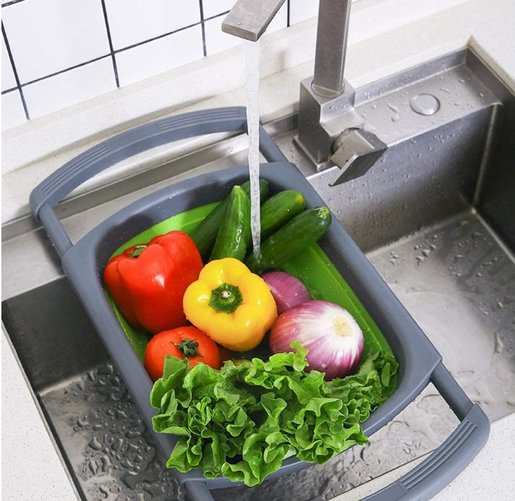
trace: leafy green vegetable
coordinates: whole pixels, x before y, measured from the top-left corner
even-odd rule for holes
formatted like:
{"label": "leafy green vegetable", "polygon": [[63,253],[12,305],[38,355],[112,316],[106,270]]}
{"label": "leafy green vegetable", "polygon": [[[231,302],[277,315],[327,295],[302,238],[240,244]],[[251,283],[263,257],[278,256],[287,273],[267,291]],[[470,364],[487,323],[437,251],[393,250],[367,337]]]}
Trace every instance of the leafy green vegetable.
{"label": "leafy green vegetable", "polygon": [[189,370],[187,361],[167,356],[162,378],[155,382],[150,397],[152,406],[160,410],[153,418],[153,427],[156,432],[173,434],[179,438],[166,464],[183,472],[200,467],[207,478],[223,475],[234,481],[243,481],[248,487],[261,483],[267,475],[278,469],[285,458],[293,455],[304,461],[322,463],[354,444],[363,444],[368,441],[360,426],[372,411],[393,393],[396,383],[397,364],[390,352],[375,352],[363,362],[358,373],[344,378],[325,382],[323,373],[316,371],[306,372],[306,350],[298,343],[291,343],[296,352],[274,354],[266,361],[256,358],[237,365],[228,360],[219,371],[201,363]]}

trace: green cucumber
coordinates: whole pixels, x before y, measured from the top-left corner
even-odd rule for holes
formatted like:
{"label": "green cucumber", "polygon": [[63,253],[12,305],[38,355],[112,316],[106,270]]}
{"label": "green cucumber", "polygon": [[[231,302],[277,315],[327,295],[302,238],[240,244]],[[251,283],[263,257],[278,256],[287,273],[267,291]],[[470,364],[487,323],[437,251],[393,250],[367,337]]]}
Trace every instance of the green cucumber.
{"label": "green cucumber", "polygon": [[227,208],[222,222],[217,234],[215,243],[210,256],[210,260],[220,259],[230,257],[242,260],[244,259],[251,239],[250,218],[250,198],[241,186],[234,186],[231,191]]}
{"label": "green cucumber", "polygon": [[331,214],[328,208],[324,207],[319,207],[306,210],[297,215],[284,226],[267,238],[261,245],[261,253],[258,259],[252,253],[245,261],[248,267],[255,273],[261,273],[267,270],[280,268],[282,264],[295,256],[317,241],[325,232],[329,228],[331,221]]}
{"label": "green cucumber", "polygon": [[[193,239],[200,253],[204,259],[207,259],[216,239],[218,231],[224,219],[225,214],[229,201],[229,196],[214,208],[190,233],[191,238]],[[269,182],[264,179],[259,179],[260,191],[260,198],[261,202],[267,199],[269,194]],[[246,181],[241,186],[250,198],[250,182]]]}
{"label": "green cucumber", "polygon": [[265,239],[287,223],[291,219],[305,209],[305,201],[303,196],[300,192],[293,190],[285,190],[274,195],[264,202],[260,210],[261,239]]}

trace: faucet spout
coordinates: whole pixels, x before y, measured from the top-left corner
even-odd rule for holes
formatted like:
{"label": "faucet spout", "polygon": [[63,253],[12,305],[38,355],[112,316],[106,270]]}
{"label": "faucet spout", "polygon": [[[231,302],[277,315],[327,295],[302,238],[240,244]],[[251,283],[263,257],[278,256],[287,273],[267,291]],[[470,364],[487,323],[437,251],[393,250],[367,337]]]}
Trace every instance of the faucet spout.
{"label": "faucet spout", "polygon": [[227,15],[222,24],[222,31],[250,41],[257,41],[265,31],[268,26],[285,0],[238,0],[234,6]]}

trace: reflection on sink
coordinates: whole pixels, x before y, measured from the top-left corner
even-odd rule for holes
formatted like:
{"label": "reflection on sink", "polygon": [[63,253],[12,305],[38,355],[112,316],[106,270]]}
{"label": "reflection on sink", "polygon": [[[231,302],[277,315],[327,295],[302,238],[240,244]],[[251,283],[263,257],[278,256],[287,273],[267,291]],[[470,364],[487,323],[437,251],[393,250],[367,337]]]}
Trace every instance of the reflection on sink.
{"label": "reflection on sink", "polygon": [[[461,55],[456,65],[434,64],[421,81],[409,83],[396,95],[389,94],[388,81],[356,91],[361,98],[355,109],[397,128],[407,110],[398,101],[430,78],[441,89],[476,98],[461,118],[440,122],[434,117],[433,129],[398,141],[391,132],[388,150],[364,177],[330,189],[336,171],[315,172],[293,143],[294,130],[276,138],[283,151],[307,174],[311,182],[445,358],[445,363],[473,400],[479,402],[492,421],[515,411],[515,224],[515,174],[512,167],[515,156],[515,100],[471,54]],[[7,297],[3,304],[3,321],[50,429],[54,435],[82,499],[180,499],[184,496],[170,471],[164,471],[137,409],[64,277]],[[213,493],[217,499],[328,499],[434,449],[452,430],[458,421],[431,385],[409,407],[374,435],[370,446],[354,448],[323,465],[318,465],[253,489],[224,490]],[[9,258],[20,248],[44,249],[40,254],[53,253],[40,229],[4,242],[4,280],[10,279]],[[79,213],[70,218],[70,226],[87,227]],[[392,105],[401,114],[391,121]]]}
{"label": "reflection on sink", "polygon": [[[515,319],[514,312],[515,290],[515,265],[476,215],[464,213],[436,227],[427,229],[402,242],[371,253],[370,258],[402,302],[425,331],[442,355],[447,365],[458,381],[472,399],[479,403],[493,421],[515,411]],[[461,358],[455,355],[463,352]]]}

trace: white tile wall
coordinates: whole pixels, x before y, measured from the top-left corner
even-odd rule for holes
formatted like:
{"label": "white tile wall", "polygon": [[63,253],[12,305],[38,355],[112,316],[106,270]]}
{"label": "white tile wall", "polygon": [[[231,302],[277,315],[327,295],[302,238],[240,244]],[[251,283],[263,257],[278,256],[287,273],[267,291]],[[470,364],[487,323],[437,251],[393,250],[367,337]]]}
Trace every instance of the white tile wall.
{"label": "white tile wall", "polygon": [[116,54],[118,70],[121,85],[126,85],[188,63],[201,58],[203,54],[201,25],[197,25],[174,33],[170,35]]}
{"label": "white tile wall", "polygon": [[4,25],[18,73],[21,82],[28,82],[110,53],[108,39],[100,0],[25,0],[3,8],[2,12]]}
{"label": "white tile wall", "polygon": [[135,44],[139,42],[201,22],[199,0],[176,1],[170,0],[105,0],[113,44],[115,50]]}
{"label": "white tile wall", "polygon": [[[221,23],[226,12],[231,9],[236,0],[18,0],[15,4],[5,0],[1,10],[3,25],[21,87],[19,89],[2,39],[2,92],[14,89],[2,95],[2,129],[9,128],[24,122],[27,118],[20,95],[24,94],[28,114],[31,119],[45,115],[122,86],[133,83],[239,44],[240,40],[221,31]],[[316,15],[318,0],[288,0],[269,26],[268,32],[287,27],[289,7],[291,24]]]}
{"label": "white tile wall", "polygon": [[2,96],[1,110],[2,120],[2,129],[8,129],[26,122],[26,118],[21,99],[19,91],[15,90]]}
{"label": "white tile wall", "polygon": [[220,14],[229,11],[233,6],[236,2],[233,0],[203,0],[203,8],[204,18],[209,18]]}
{"label": "white tile wall", "polygon": [[107,57],[100,60],[59,74],[51,78],[41,80],[24,87],[23,91],[31,118],[36,118],[51,113],[57,109],[61,109],[116,89],[111,59]]}
{"label": "white tile wall", "polygon": [[318,8],[319,2],[315,0],[291,0],[290,5],[290,25],[300,22],[315,16],[318,14]]}

